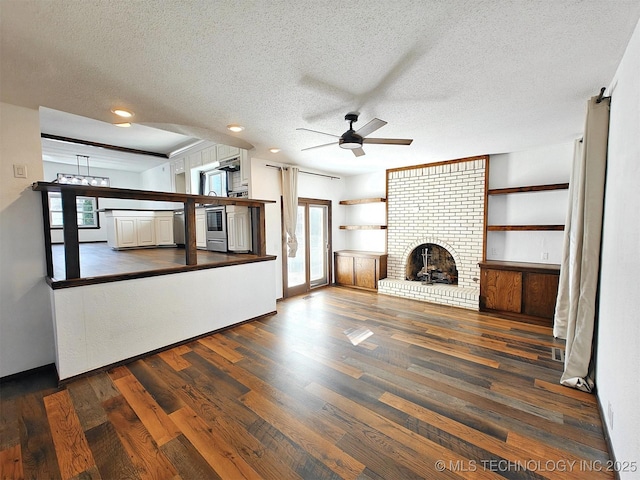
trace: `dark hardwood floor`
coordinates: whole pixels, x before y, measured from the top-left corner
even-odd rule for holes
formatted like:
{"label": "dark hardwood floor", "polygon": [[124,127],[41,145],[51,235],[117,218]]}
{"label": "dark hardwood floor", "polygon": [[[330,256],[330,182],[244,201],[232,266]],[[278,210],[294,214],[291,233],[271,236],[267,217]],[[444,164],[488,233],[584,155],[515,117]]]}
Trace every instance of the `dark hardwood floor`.
{"label": "dark hardwood floor", "polygon": [[50,377],[39,375],[2,384],[0,427],[0,477],[38,479],[237,479],[241,478],[304,479],[519,478],[523,479],[614,478],[605,468],[609,457],[594,396],[558,385],[562,364],[551,359],[551,347],[563,345],[553,339],[549,328],[478,313],[332,286],[278,303],[278,314],[233,328],[147,358],[57,387]]}

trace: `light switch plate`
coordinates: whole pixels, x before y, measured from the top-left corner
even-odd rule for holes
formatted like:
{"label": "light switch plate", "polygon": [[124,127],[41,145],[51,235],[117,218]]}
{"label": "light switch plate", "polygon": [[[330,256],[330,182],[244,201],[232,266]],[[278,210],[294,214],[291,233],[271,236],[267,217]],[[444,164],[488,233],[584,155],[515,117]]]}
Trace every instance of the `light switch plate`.
{"label": "light switch plate", "polygon": [[27,169],[26,165],[14,164],[13,167],[14,173],[14,177],[17,178],[27,178]]}

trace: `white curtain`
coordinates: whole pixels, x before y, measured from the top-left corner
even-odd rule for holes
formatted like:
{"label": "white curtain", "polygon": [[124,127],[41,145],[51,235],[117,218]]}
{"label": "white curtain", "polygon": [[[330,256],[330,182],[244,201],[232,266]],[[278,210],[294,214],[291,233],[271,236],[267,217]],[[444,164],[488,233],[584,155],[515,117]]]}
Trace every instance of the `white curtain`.
{"label": "white curtain", "polygon": [[599,104],[594,96],[588,102],[585,129],[582,141],[576,141],[569,191],[569,205],[565,225],[563,253],[553,331],[555,337],[566,339],[565,361],[564,370],[560,383],[567,386],[590,392],[594,386],[591,360],[592,356],[598,280],[607,150],[610,99],[605,97]]}
{"label": "white curtain", "polygon": [[288,167],[281,169],[282,181],[283,203],[283,221],[287,237],[288,257],[295,258],[298,246],[296,235],[298,198],[298,187],[297,189],[299,167]]}

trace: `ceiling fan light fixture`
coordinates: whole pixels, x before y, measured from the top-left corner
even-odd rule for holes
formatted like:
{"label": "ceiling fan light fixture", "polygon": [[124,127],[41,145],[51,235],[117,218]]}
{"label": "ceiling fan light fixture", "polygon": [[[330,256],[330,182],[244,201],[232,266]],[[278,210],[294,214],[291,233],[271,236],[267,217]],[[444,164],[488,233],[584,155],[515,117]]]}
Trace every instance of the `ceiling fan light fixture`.
{"label": "ceiling fan light fixture", "polygon": [[361,148],[363,141],[363,137],[350,130],[343,134],[339,141],[339,145],[341,148],[353,150],[354,149]]}

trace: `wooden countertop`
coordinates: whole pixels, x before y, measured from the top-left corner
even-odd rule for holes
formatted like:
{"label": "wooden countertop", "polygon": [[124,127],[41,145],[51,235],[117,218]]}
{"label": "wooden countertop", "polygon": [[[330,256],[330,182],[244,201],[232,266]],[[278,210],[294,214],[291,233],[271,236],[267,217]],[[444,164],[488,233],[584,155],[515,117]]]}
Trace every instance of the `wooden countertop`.
{"label": "wooden countertop", "polygon": [[478,264],[481,268],[499,270],[522,271],[554,274],[559,274],[560,270],[560,264],[548,264],[524,262],[498,261],[494,260],[487,260]]}

